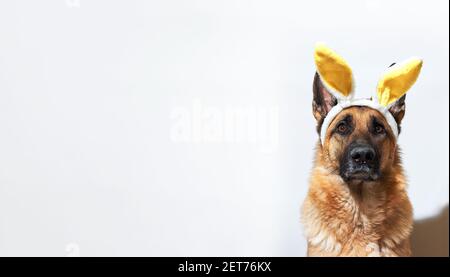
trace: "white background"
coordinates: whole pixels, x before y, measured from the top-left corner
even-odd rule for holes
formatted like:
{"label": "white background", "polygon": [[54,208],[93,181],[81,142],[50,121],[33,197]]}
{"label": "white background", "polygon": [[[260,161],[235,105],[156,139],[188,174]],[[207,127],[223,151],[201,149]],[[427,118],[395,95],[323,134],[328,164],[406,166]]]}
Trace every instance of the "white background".
{"label": "white background", "polygon": [[[419,55],[425,60],[422,75],[407,97],[407,110],[400,139],[406,172],[410,181],[409,191],[417,221],[440,216],[449,199],[449,107],[449,12],[448,1],[360,1],[145,1],[67,0],[25,1],[0,1],[0,255],[95,256],[99,255],[166,256],[305,256],[306,247],[299,219],[299,210],[306,193],[314,146],[317,139],[311,105],[314,68],[312,53],[316,41],[324,41],[347,59],[354,69],[358,96],[370,96],[381,72],[393,62]],[[262,151],[255,142],[178,142],[170,136],[175,123],[171,115],[179,106],[191,111],[195,101],[223,111],[228,107],[274,107],[278,108],[277,147],[271,151]],[[444,228],[442,232],[448,232],[448,214],[444,213]],[[431,241],[437,236],[426,236]]]}

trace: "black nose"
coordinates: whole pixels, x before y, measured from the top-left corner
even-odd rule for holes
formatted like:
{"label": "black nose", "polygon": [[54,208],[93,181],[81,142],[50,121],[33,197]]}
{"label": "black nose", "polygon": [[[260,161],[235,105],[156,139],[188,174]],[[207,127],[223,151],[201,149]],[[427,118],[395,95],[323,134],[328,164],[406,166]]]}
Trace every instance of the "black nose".
{"label": "black nose", "polygon": [[376,153],[372,146],[366,145],[360,145],[362,146],[357,146],[353,148],[350,152],[350,156],[353,161],[357,164],[361,165],[362,164],[371,164],[375,161]]}

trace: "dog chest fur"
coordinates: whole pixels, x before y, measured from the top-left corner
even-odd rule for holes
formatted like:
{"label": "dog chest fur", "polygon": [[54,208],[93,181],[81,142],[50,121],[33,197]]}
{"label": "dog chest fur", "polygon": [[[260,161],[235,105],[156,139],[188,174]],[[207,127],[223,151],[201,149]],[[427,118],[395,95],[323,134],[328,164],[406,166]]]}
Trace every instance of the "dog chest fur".
{"label": "dog chest fur", "polygon": [[393,173],[378,182],[371,184],[359,184],[360,188],[353,188],[344,183],[341,177],[323,166],[323,158],[320,146],[318,146],[315,165],[311,177],[310,188],[302,209],[302,218],[304,229],[308,242],[308,256],[410,256],[409,237],[412,227],[412,209],[406,193],[406,186],[400,163],[396,164]]}

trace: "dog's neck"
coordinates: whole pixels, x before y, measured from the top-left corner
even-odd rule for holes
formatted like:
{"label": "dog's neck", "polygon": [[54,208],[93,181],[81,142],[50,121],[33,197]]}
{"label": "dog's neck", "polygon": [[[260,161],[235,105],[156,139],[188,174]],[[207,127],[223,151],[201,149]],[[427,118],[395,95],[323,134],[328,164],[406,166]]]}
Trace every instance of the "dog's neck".
{"label": "dog's neck", "polygon": [[340,177],[338,170],[331,169],[323,159],[321,146],[316,152],[316,161],[311,176],[309,192],[302,209],[302,217],[308,242],[310,254],[339,255],[342,250],[343,255],[368,255],[371,250],[367,250],[367,246],[376,246],[382,249],[395,249],[394,255],[408,255],[409,251],[397,250],[406,245],[412,226],[412,208],[407,197],[405,180],[398,156],[395,152],[395,160],[391,170],[382,174],[381,178],[373,182],[359,182],[347,183]]}
{"label": "dog's neck", "polygon": [[351,202],[359,213],[363,214],[369,218],[377,219],[378,215],[372,215],[372,212],[378,207],[382,208],[387,200],[388,201],[387,195],[390,195],[392,191],[405,189],[405,185],[403,182],[403,171],[400,162],[398,152],[394,153],[393,157],[394,159],[393,166],[387,169],[377,181],[366,181],[360,180],[346,181],[339,175],[339,171],[330,167],[326,167],[327,163],[326,159],[319,143],[317,149],[315,167],[314,166],[313,174],[322,176],[319,181],[328,183],[326,186],[332,190],[325,189],[324,193],[338,194],[342,197]]}

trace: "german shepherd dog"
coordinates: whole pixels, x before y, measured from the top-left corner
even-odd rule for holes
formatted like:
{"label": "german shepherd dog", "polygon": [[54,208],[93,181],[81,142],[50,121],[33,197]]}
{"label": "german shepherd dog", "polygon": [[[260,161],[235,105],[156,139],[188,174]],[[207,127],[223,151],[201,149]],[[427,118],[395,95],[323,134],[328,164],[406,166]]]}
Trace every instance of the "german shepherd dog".
{"label": "german shepherd dog", "polygon": [[[385,117],[378,110],[363,106],[351,106],[342,110],[332,121],[326,131],[325,140],[317,144],[313,169],[311,174],[309,191],[302,207],[302,219],[308,242],[308,256],[411,256],[410,237],[413,222],[412,207],[407,195],[405,178],[401,163],[399,147]],[[313,114],[317,122],[317,130],[320,132],[324,119],[337,100],[321,80],[320,76],[316,73],[313,84]],[[399,127],[405,113],[405,94],[391,106],[389,110]]]}

